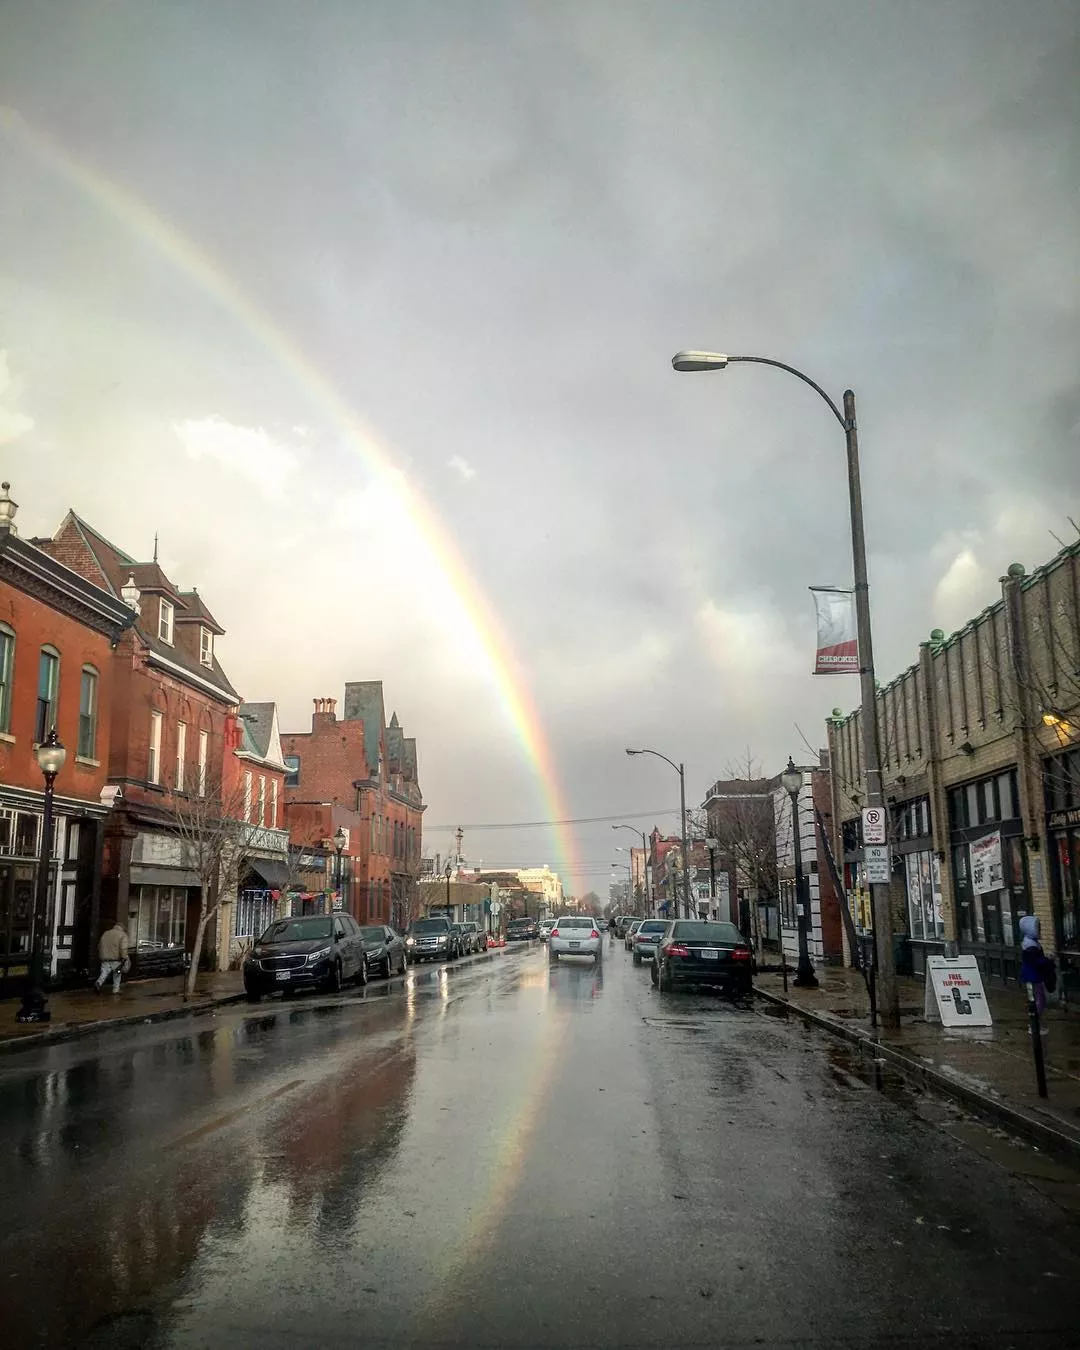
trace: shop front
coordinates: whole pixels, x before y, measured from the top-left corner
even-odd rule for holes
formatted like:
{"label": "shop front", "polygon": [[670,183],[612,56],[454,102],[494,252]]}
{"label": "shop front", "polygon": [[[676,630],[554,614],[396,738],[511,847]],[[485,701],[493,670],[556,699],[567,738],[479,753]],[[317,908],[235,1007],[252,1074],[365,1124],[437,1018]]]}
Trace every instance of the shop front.
{"label": "shop front", "polygon": [[187,863],[183,841],[174,835],[142,829],[133,840],[127,888],[127,913],[119,916],[126,925],[132,953],[133,972],[143,976],[181,973],[188,965],[200,907],[201,885],[199,876]]}
{"label": "shop front", "polygon": [[925,977],[927,958],[945,952],[945,933],[941,891],[941,863],[933,847],[929,797],[923,796],[901,804],[893,811],[894,843],[894,867],[901,873],[905,893],[911,973],[921,978]]}
{"label": "shop front", "polygon": [[1058,955],[1065,996],[1073,1000],[1080,995],[1080,748],[1047,760],[1045,766],[1047,835]]}
{"label": "shop front", "polygon": [[1010,770],[952,788],[948,793],[950,845],[960,952],[975,955],[985,978],[1003,982],[1019,980],[1020,954],[1019,918],[1032,911],[1027,881],[1026,857],[1015,770]]}

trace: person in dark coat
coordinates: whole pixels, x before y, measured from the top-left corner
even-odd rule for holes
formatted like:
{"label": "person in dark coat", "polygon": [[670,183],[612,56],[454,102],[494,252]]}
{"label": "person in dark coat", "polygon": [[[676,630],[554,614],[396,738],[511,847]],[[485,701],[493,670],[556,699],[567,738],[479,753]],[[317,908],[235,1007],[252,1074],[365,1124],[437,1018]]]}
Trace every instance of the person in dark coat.
{"label": "person in dark coat", "polygon": [[1040,942],[1040,920],[1033,915],[1024,915],[1019,922],[1019,928],[1022,935],[1021,954],[1021,981],[1033,986],[1036,1008],[1040,1015],[1044,1013],[1047,1003],[1047,988],[1053,989],[1056,984],[1056,973],[1053,962],[1045,953]]}

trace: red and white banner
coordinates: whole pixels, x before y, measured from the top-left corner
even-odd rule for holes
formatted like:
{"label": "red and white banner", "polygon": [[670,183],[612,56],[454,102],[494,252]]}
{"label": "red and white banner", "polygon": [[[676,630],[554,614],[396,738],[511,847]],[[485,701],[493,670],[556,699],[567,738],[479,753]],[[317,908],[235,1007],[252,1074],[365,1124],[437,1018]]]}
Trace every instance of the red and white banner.
{"label": "red and white banner", "polygon": [[834,589],[810,587],[815,601],[817,621],[817,648],[814,674],[839,674],[860,673],[854,592]]}

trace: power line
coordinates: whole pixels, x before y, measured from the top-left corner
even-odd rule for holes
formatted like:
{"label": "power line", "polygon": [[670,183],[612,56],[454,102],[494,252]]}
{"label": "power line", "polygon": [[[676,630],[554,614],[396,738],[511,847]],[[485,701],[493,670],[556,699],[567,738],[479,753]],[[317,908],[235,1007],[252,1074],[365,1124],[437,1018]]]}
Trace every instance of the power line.
{"label": "power line", "polygon": [[496,822],[483,824],[441,825],[430,825],[425,822],[422,828],[425,834],[440,832],[453,832],[460,828],[465,831],[537,828],[550,828],[555,826],[614,822],[639,819],[645,820],[664,815],[679,815],[679,808],[665,808],[660,810],[636,812],[624,812],[617,815],[569,819],[511,822]]}

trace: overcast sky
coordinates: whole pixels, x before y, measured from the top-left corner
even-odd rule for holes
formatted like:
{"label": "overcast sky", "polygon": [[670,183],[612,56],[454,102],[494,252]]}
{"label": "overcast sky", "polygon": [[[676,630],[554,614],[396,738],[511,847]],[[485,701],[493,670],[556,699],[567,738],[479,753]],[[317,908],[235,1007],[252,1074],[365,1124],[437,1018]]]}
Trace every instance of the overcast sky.
{"label": "overcast sky", "polygon": [[[546,819],[550,805],[499,698],[482,642],[451,598],[393,483],[360,453],[319,388],[334,388],[451,535],[525,672],[573,816],[651,813],[677,805],[677,780],[664,764],[623,756],[634,743],[686,760],[690,802],[750,748],[768,772],[822,741],[825,714],[859,698],[852,677],[813,678],[811,585],[851,581],[842,432],[810,390],[779,372],[744,366],[709,376],[675,376],[669,357],[682,346],[769,355],[799,366],[834,394],[857,390],[879,678],[893,677],[933,627],[954,628],[995,598],[1006,565],[1046,560],[1080,515],[1080,7],[1072,0],[581,2],[490,0],[187,3],[5,0],[0,30],[0,452],[25,534],[52,533],[70,505],[131,554],[148,558],[158,530],[161,562],[178,584],[196,585],[226,630],[218,654],[245,698],[278,701],[285,730],[306,726],[313,696],[341,696],[345,680],[378,678],[418,747],[429,825]],[[558,862],[549,831],[466,832],[465,855],[488,866]],[[576,832],[585,874],[564,881],[605,892],[616,836],[605,823]],[[187,246],[164,250],[116,190],[161,219]],[[183,257],[208,256],[225,291],[197,279]]]}

